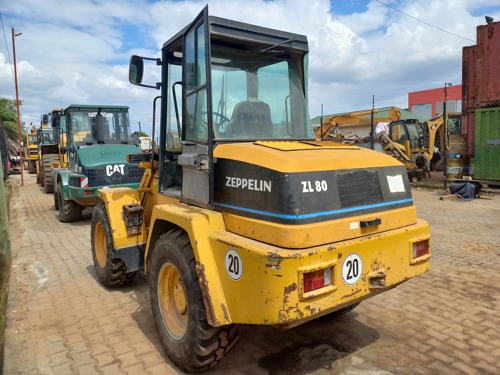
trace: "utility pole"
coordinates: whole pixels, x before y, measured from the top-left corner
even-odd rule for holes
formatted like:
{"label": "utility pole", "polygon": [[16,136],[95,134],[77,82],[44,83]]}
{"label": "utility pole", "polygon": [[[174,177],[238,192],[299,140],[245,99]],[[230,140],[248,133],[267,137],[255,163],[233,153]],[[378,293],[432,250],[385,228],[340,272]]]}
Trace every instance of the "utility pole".
{"label": "utility pole", "polygon": [[443,115],[443,159],[444,181],[444,189],[447,190],[447,151],[448,139],[447,141],[448,135],[448,130],[447,107],[447,87],[452,86],[452,83],[445,83],[444,88],[444,92]]}
{"label": "utility pole", "polygon": [[139,133],[142,133],[141,127],[141,123],[139,120],[138,124],[139,128]]}
{"label": "utility pole", "polygon": [[19,36],[23,33],[16,34],[14,29],[12,26],[12,40],[13,48],[14,70],[15,85],[16,95],[16,99],[17,119],[18,135],[19,151],[21,178],[21,186],[24,186],[23,167],[24,162],[23,161],[23,149],[21,139],[21,125],[20,116],[19,99],[18,90],[17,71],[16,56],[15,41],[15,37]]}
{"label": "utility pole", "polygon": [[374,149],[374,130],[375,132],[374,125],[374,94],[372,97],[372,103],[371,118],[371,122],[370,141],[370,147],[373,151]]}
{"label": "utility pole", "polygon": [[320,125],[320,139],[323,140],[323,127],[322,129],[323,125],[323,104],[321,104],[321,108]]}

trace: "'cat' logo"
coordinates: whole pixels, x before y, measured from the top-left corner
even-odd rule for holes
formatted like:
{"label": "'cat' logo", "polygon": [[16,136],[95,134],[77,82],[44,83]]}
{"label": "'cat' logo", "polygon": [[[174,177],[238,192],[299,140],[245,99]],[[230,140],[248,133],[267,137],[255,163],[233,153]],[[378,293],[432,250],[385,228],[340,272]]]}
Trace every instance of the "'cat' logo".
{"label": "'cat' logo", "polygon": [[110,165],[106,166],[106,170],[107,176],[112,176],[115,172],[119,172],[122,175],[124,175],[124,164],[120,164],[118,165]]}

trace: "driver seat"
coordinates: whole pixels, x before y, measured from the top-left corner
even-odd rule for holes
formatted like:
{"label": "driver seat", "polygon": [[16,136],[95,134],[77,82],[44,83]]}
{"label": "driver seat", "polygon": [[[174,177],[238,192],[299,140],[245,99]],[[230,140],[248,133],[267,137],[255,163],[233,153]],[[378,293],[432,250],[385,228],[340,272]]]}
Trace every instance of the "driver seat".
{"label": "driver seat", "polygon": [[271,138],[273,135],[273,124],[272,124],[270,108],[268,104],[255,98],[250,98],[250,99],[237,103],[234,108],[231,119],[228,125],[228,132],[231,138]]}

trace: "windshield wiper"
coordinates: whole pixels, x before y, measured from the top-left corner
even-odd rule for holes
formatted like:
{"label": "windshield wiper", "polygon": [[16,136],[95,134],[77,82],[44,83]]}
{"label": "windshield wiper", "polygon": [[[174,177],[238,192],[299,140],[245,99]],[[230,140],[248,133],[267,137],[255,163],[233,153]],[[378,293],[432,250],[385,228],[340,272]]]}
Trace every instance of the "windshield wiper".
{"label": "windshield wiper", "polygon": [[285,52],[283,51],[269,51],[274,48],[290,42],[296,41],[296,39],[292,38],[290,38],[280,43],[278,43],[269,47],[265,48],[266,49],[261,49],[260,52]]}

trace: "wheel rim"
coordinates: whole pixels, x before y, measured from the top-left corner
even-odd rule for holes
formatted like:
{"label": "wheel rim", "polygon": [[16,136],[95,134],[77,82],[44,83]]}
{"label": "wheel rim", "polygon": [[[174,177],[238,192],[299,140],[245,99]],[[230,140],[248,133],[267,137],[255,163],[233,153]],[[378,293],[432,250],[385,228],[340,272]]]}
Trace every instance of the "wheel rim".
{"label": "wheel rim", "polygon": [[97,261],[100,267],[104,268],[106,264],[107,256],[106,241],[104,228],[101,222],[97,222],[94,229],[94,248]]}
{"label": "wheel rim", "polygon": [[182,339],[186,333],[188,321],[188,312],[186,295],[183,283],[178,270],[172,263],[167,262],[163,264],[159,272],[158,283],[158,303],[164,324],[171,337],[177,340]]}

